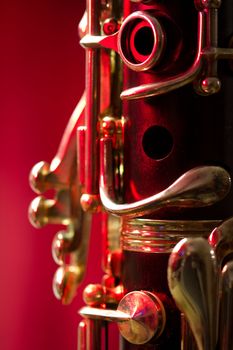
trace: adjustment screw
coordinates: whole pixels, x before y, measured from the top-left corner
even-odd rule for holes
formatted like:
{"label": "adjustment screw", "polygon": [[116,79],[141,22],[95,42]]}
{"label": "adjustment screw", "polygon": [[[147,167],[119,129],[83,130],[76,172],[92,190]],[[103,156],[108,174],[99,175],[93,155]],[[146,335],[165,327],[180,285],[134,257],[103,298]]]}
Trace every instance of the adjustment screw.
{"label": "adjustment screw", "polygon": [[116,126],[115,119],[112,117],[107,116],[105,117],[104,117],[101,123],[102,133],[103,133],[103,137],[110,137],[115,135],[116,133]]}
{"label": "adjustment screw", "polygon": [[202,80],[201,84],[201,88],[204,93],[209,95],[214,94],[218,92],[219,92],[220,88],[221,88],[221,84],[220,80],[216,77],[207,77],[206,79]]}
{"label": "adjustment screw", "polygon": [[113,18],[109,18],[105,20],[103,24],[103,28],[104,34],[109,35],[113,34],[119,30],[119,25],[117,21],[115,21],[117,20]]}
{"label": "adjustment screw", "polygon": [[105,292],[104,287],[100,284],[89,284],[84,290],[83,295],[83,299],[85,303],[89,306],[94,307],[99,306],[105,302]]}
{"label": "adjustment screw", "polygon": [[102,207],[101,207],[99,195],[91,194],[82,194],[80,201],[82,208],[85,212],[89,212],[94,213],[100,212]]}

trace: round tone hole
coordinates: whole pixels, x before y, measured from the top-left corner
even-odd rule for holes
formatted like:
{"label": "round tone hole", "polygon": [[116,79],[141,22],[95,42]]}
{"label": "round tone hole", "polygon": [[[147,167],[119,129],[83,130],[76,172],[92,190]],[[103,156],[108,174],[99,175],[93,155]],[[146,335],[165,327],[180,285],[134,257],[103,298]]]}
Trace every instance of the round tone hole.
{"label": "round tone hole", "polygon": [[172,149],[173,145],[173,139],[171,133],[164,127],[155,125],[148,128],[144,134],[142,141],[143,150],[148,157],[155,160],[160,160],[168,156]]}
{"label": "round tone hole", "polygon": [[136,11],[127,17],[123,22],[119,31],[118,40],[118,47],[120,56],[124,63],[131,69],[138,71],[145,71],[150,69],[158,63],[162,55],[165,43],[165,35],[159,20],[146,12],[140,11]]}
{"label": "round tone hole", "polygon": [[153,49],[154,43],[154,36],[152,30],[149,26],[145,26],[140,28],[139,29],[135,34],[134,41],[134,46],[138,53],[145,56],[150,55]]}

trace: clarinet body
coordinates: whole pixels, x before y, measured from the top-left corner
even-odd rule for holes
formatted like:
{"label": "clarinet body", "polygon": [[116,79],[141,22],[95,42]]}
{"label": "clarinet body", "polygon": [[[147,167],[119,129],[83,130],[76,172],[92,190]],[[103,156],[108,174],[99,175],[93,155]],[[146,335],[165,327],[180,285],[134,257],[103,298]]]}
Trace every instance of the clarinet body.
{"label": "clarinet body", "polygon": [[98,232],[103,249],[102,259],[103,277],[99,284],[85,286],[83,297],[85,306],[79,311],[83,318],[78,329],[78,350],[114,349],[107,331],[112,322],[118,325],[121,339],[119,347],[123,350],[143,349],[148,350],[233,350],[231,331],[233,324],[233,232],[231,179],[233,168],[233,100],[231,93],[233,86],[233,6],[230,0],[187,0],[87,0],[86,11],[79,25],[79,33],[86,57],[86,84],[85,91],[67,126],[56,156],[51,163],[39,162],[31,171],[30,182],[35,192],[42,194],[51,189],[55,190],[54,199],[47,199],[41,195],[32,202],[29,211],[30,220],[37,228],[49,223],[62,223],[66,228],[56,234],[52,247],[52,254],[59,267],[54,276],[53,286],[56,297],[66,304],[71,302],[84,276],[92,217],[98,213],[103,228]]}

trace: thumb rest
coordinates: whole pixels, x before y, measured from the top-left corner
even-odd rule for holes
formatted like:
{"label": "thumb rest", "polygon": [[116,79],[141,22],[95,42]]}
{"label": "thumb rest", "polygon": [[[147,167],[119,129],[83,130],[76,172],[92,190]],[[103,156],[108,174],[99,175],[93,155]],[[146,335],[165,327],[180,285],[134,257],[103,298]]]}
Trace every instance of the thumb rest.
{"label": "thumb rest", "polygon": [[[86,305],[79,312],[83,317],[78,330],[78,350],[108,349],[107,328],[111,322],[117,323],[121,336],[120,349],[233,350],[231,331],[233,326],[233,220],[232,213],[233,197],[231,183],[233,160],[232,156],[233,104],[231,93],[233,88],[232,63],[233,6],[230,1],[210,0],[182,1],[160,0],[87,0],[86,11],[79,25],[80,42],[86,53],[86,85],[85,92],[69,121],[56,156],[50,164],[41,162],[34,166],[30,175],[31,186],[40,196],[34,199],[29,208],[29,217],[34,226],[41,227],[49,223],[65,225],[65,230],[57,233],[52,244],[52,255],[59,267],[55,274],[53,284],[54,294],[64,304],[70,303],[84,277],[92,218],[99,212],[102,228],[98,234],[104,245],[102,260],[104,275],[100,284],[89,285],[84,289],[83,298]],[[56,192],[52,200],[41,195],[50,190]]]}

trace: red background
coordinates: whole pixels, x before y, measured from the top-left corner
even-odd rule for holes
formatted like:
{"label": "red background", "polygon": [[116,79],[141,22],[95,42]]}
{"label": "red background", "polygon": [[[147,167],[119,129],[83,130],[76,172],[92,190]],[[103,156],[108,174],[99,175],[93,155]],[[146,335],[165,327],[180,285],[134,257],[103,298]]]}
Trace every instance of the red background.
{"label": "red background", "polygon": [[[52,259],[50,252],[52,239],[57,230],[57,227],[47,227],[41,230],[34,229],[28,222],[27,209],[30,202],[35,196],[28,184],[28,175],[32,166],[40,160],[50,161],[54,155],[67,122],[84,89],[84,50],[80,47],[77,32],[77,25],[84,11],[85,1],[75,0],[0,0],[0,113],[1,121],[0,154],[1,158],[0,217],[0,242],[1,246],[0,261],[1,270],[0,285],[0,348],[4,350],[52,350],[76,349],[76,332],[78,320],[77,311],[82,303],[81,293],[72,305],[67,307],[61,305],[53,296],[51,285],[56,266]],[[100,249],[97,245],[98,238],[93,237],[90,251],[91,259],[88,269],[88,278],[84,283],[99,281],[99,270],[96,272],[97,260]]]}

